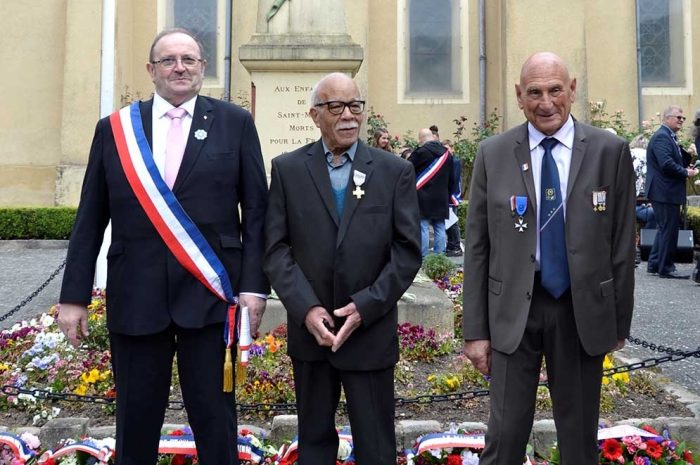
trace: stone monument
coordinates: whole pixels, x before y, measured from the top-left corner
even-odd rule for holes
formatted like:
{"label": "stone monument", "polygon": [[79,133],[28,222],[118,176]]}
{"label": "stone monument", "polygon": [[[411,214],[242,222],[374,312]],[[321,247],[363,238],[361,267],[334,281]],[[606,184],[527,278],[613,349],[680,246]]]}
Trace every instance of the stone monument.
{"label": "stone monument", "polygon": [[363,61],[363,49],[346,33],[345,12],[343,0],[259,0],[256,31],[250,41],[239,48],[239,60],[250,73],[253,88],[251,94],[252,109],[259,134],[266,168],[269,173],[271,159],[283,152],[287,152],[318,139],[320,134],[308,113],[309,105],[308,98],[313,85],[324,75],[336,71],[354,75]]}

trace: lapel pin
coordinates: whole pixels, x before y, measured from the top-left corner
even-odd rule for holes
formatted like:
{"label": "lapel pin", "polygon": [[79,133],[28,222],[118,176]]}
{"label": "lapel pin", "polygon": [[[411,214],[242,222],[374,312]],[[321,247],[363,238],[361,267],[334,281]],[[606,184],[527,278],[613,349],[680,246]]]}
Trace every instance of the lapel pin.
{"label": "lapel pin", "polygon": [[203,129],[199,129],[195,131],[194,135],[195,139],[200,140],[200,141],[206,139],[208,135],[206,131]]}

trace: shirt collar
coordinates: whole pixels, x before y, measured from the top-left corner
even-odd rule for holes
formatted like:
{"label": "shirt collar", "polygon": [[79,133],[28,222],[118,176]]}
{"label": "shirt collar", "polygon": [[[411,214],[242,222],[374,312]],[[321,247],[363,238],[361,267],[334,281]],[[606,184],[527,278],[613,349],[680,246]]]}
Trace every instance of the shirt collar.
{"label": "shirt collar", "polygon": [[[348,156],[351,162],[355,161],[354,160],[354,157],[357,149],[358,143],[358,141],[355,141],[352,146],[349,147],[345,152]],[[324,152],[327,158],[330,154],[332,157],[332,152],[330,151],[325,143],[325,142],[322,138],[322,141]]]}
{"label": "shirt collar", "polygon": [[573,146],[575,128],[572,116],[570,115],[565,123],[556,133],[551,136],[547,136],[534,127],[529,121],[528,124],[528,133],[530,150],[532,150],[540,144],[545,137],[553,137],[559,141],[559,143],[571,150]]}
{"label": "shirt collar", "polygon": [[[161,118],[165,117],[166,113],[175,107],[162,97],[156,92],[153,99],[153,107],[152,112],[157,118]],[[179,107],[185,109],[190,116],[192,116],[194,112],[197,96],[196,94],[195,96],[188,100],[182,103]]]}

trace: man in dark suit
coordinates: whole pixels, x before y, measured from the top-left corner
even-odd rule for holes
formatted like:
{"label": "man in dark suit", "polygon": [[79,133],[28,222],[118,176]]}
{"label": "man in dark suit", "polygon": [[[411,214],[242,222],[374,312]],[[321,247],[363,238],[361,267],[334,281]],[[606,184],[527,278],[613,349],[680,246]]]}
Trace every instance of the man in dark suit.
{"label": "man in dark suit", "polygon": [[647,271],[663,278],[687,279],[690,275],[677,273],[673,260],[677,245],[680,223],[680,207],[686,203],[686,180],[696,175],[699,171],[688,166],[690,162],[690,156],[682,150],[678,143],[676,134],[682,127],[685,117],[680,106],[672,105],[663,112],[663,123],[652,137],[647,148],[647,170],[646,179],[647,197],[651,202],[657,224],[657,233],[648,260]]}
{"label": "man in dark suit", "polygon": [[[233,392],[223,392],[224,343],[222,337],[229,306],[187,271],[165,243],[134,191],[117,145],[120,139],[114,120],[105,118],[97,124],[68,252],[58,323],[71,343],[77,347],[88,331],[86,305],[90,303],[95,263],[107,222],[112,221],[112,241],[108,252],[107,317],[117,398],[116,454],[118,464],[152,464],[156,461],[159,438],[169,394],[173,358],[176,352],[180,384],[201,463],[228,465],[237,464],[235,399]],[[162,32],[155,38],[146,67],[155,85],[154,99],[135,104],[141,115],[134,123],[143,125],[143,139],[151,149],[144,157],[153,162],[153,178],[162,191],[179,204],[224,267],[234,293],[240,294],[240,305],[250,308],[252,332],[256,331],[270,289],[261,267],[264,246],[262,236],[267,197],[265,173],[257,133],[249,112],[230,104],[198,95],[206,66],[201,45],[189,31],[177,29]],[[186,148],[178,154],[170,143],[172,109],[181,114],[179,136]],[[172,155],[181,160],[179,167],[171,165]]]}
{"label": "man in dark suit", "polygon": [[450,196],[455,190],[452,177],[453,163],[453,158],[446,147],[438,140],[432,130],[434,126],[430,129],[424,128],[418,131],[419,145],[410,156],[409,161],[413,164],[418,181],[417,186],[420,211],[421,241],[421,252],[423,257],[430,253],[429,244],[429,227],[433,228],[434,241],[432,253],[439,254],[444,254],[446,250],[446,234],[445,221],[449,215]]}
{"label": "man in dark suit", "polygon": [[368,147],[358,139],[364,108],[358,88],[351,78],[341,73],[333,73],[320,80],[311,93],[309,114],[321,132],[322,139],[273,159],[269,203],[265,226],[266,249],[264,267],[272,285],[286,308],[288,319],[289,354],[293,364],[299,424],[299,462],[307,465],[335,463],[338,441],[335,425],[335,414],[342,386],[346,397],[354,444],[354,452],[358,465],[394,465],[396,461],[393,369],[399,358],[397,331],[397,302],[411,283],[421,264],[419,216],[413,168],[410,163],[384,151]]}
{"label": "man in dark suit", "polygon": [[630,329],[633,306],[635,242],[635,205],[634,174],[628,145],[618,137],[574,120],[569,113],[577,86],[560,57],[550,53],[536,53],[524,63],[516,90],[518,102],[528,122],[481,143],[476,157],[469,200],[464,268],[464,334],[466,355],[481,372],[491,376],[491,409],[485,448],[480,463],[510,465],[522,462],[532,424],[541,364],[544,355],[562,463],[570,464],[598,464],[596,438],[603,355],[623,346]]}

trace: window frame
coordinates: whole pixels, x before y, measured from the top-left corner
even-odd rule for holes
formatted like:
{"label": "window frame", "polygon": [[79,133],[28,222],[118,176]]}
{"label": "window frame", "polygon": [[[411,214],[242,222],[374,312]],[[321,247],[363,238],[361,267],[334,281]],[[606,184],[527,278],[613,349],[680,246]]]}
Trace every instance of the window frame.
{"label": "window frame", "polygon": [[[681,13],[683,32],[683,51],[684,85],[679,85],[675,86],[671,85],[662,85],[646,86],[640,83],[643,96],[672,95],[692,95],[693,74],[692,69],[692,33],[691,0],[681,0]],[[636,16],[637,28],[639,19]]]}
{"label": "window frame", "polygon": [[399,104],[435,104],[446,103],[465,104],[470,102],[469,81],[469,0],[450,0],[453,7],[453,21],[458,21],[460,32],[459,37],[453,45],[452,56],[459,56],[460,60],[459,66],[460,76],[458,80],[457,91],[451,92],[413,92],[409,90],[410,70],[409,0],[397,0],[397,7],[397,100]]}
{"label": "window frame", "polygon": [[[216,31],[216,57],[207,57],[208,63],[215,59],[217,66],[218,72],[217,76],[205,76],[203,80],[203,89],[214,88],[221,88],[224,84],[224,68],[225,64],[224,60],[225,48],[225,1],[231,0],[216,0],[217,6]],[[178,27],[173,25],[172,10],[171,5],[173,0],[157,0],[157,27],[159,32],[167,28]]]}

